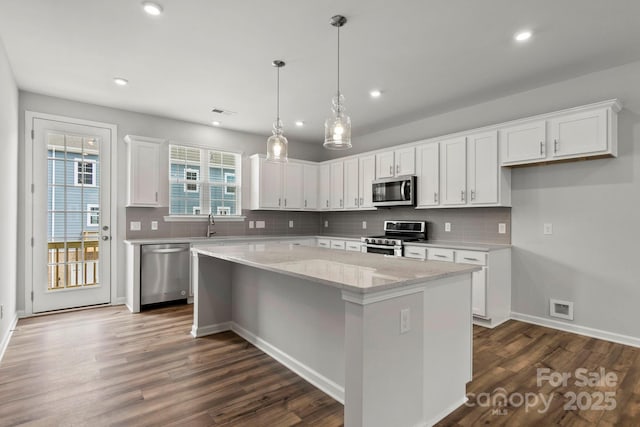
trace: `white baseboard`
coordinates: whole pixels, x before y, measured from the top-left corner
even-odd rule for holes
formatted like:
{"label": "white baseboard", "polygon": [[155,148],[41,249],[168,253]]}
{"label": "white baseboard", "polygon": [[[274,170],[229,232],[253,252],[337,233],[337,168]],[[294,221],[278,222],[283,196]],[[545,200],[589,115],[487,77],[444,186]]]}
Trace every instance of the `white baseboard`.
{"label": "white baseboard", "polygon": [[127,298],[125,297],[118,297],[113,303],[112,301],[112,305],[126,305],[127,303]]}
{"label": "white baseboard", "polygon": [[339,402],[344,404],[344,387],[332,381],[289,355],[276,347],[257,336],[234,322],[231,322],[231,330],[246,340],[251,343],[277,361]]}
{"label": "white baseboard", "polygon": [[10,323],[9,327],[3,337],[0,343],[0,361],[2,361],[4,355],[9,343],[10,339],[15,328],[17,324],[18,318],[18,313],[14,313],[14,317]]}
{"label": "white baseboard", "polygon": [[514,312],[511,312],[512,319],[564,331],[617,343],[640,348],[640,338],[610,332],[556,320]]}
{"label": "white baseboard", "polygon": [[214,334],[222,332],[231,330],[231,322],[225,322],[221,323],[212,325],[208,325],[197,328],[194,326],[192,326],[191,335],[196,338]]}
{"label": "white baseboard", "polygon": [[432,426],[439,422],[468,401],[468,399],[465,395],[461,400],[442,411],[424,424],[424,426]]}
{"label": "white baseboard", "polygon": [[512,319],[509,317],[504,318],[499,321],[494,322],[493,323],[491,319],[484,319],[480,317],[475,317],[474,315],[473,320],[473,324],[487,328],[492,329],[506,322],[507,321]]}

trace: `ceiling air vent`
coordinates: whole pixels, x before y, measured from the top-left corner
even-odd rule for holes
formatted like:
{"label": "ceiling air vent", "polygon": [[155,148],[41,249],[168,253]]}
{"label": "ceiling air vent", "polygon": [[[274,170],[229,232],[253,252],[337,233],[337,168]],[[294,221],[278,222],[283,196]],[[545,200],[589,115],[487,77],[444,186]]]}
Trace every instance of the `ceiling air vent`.
{"label": "ceiling air vent", "polygon": [[225,115],[232,115],[237,114],[236,112],[228,110],[222,109],[223,108],[214,107],[212,110],[213,113]]}

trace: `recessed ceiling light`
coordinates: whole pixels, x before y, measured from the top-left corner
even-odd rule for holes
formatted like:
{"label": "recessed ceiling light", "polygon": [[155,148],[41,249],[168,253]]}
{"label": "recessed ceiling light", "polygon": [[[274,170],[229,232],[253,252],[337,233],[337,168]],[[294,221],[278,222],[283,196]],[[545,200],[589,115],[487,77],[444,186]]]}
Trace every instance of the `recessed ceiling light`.
{"label": "recessed ceiling light", "polygon": [[115,84],[121,86],[125,86],[128,84],[128,80],[120,77],[115,77],[113,80]]}
{"label": "recessed ceiling light", "polygon": [[144,2],[142,3],[143,7],[143,10],[148,14],[152,16],[158,16],[162,14],[163,10],[163,8],[159,5],[155,3],[151,2]]}
{"label": "recessed ceiling light", "polygon": [[523,42],[528,40],[531,38],[532,34],[532,32],[527,30],[516,33],[514,36],[514,39],[519,42]]}
{"label": "recessed ceiling light", "polygon": [[299,120],[295,122],[295,125],[299,127],[305,126],[304,125],[304,121],[300,120]]}
{"label": "recessed ceiling light", "polygon": [[377,98],[381,96],[382,92],[379,90],[375,89],[370,91],[370,96],[373,98]]}
{"label": "recessed ceiling light", "polygon": [[212,121],[212,125],[218,127],[216,126],[220,126],[221,124],[221,122],[217,121]]}

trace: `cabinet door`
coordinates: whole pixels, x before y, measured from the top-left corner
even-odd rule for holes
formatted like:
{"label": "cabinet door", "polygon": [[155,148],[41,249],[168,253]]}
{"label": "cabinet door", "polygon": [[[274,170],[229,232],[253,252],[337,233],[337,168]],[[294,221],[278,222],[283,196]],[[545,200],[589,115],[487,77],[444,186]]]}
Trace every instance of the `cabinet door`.
{"label": "cabinet door", "polygon": [[487,271],[488,267],[483,267],[482,270],[472,273],[472,313],[475,315],[486,316],[486,285]]}
{"label": "cabinet door", "polygon": [[466,137],[461,137],[440,142],[440,167],[441,205],[462,205],[466,204]]}
{"label": "cabinet door", "polygon": [[319,169],[319,208],[325,210],[330,209],[331,180],[331,169],[329,164],[322,164]]}
{"label": "cabinet door", "polygon": [[394,176],[394,167],[395,169],[394,160],[394,151],[389,151],[376,154],[376,178],[386,178]]}
{"label": "cabinet door", "polygon": [[354,158],[344,161],[344,207],[347,209],[357,209],[359,206],[359,163],[358,158]]}
{"label": "cabinet door", "polygon": [[417,163],[416,167],[418,196],[417,205],[421,207],[424,206],[435,206],[439,204],[439,143],[430,143],[417,147]]}
{"label": "cabinet door", "polygon": [[359,208],[373,208],[372,193],[372,183],[375,178],[375,156],[365,156],[359,158]]}
{"label": "cabinet door", "polygon": [[471,135],[467,137],[467,157],[468,197],[469,204],[494,204],[498,203],[498,179],[499,175],[498,156],[498,144],[496,131],[493,131],[484,133]]}
{"label": "cabinet door", "polygon": [[282,204],[282,165],[279,163],[266,161],[264,158],[260,158],[260,184],[259,182],[260,190],[259,198],[260,202],[260,208],[280,208]]}
{"label": "cabinet door", "polygon": [[318,207],[319,196],[318,195],[319,191],[318,182],[318,167],[314,165],[306,164],[303,167],[303,172],[304,176],[303,178],[304,190],[303,195],[304,199],[303,206],[306,209],[317,209]]}
{"label": "cabinet door", "polygon": [[344,209],[344,179],[343,162],[336,162],[330,164],[330,209]]}
{"label": "cabinet door", "polygon": [[281,207],[287,209],[301,209],[303,206],[303,193],[304,189],[303,184],[303,164],[298,163],[289,162],[283,165],[283,191]]}
{"label": "cabinet door", "polygon": [[550,132],[550,147],[553,158],[559,158],[572,157],[585,154],[593,154],[607,151],[608,144],[607,137],[607,121],[606,110],[596,110],[570,115],[549,120]]}
{"label": "cabinet door", "polygon": [[546,121],[539,121],[507,128],[500,129],[501,161],[503,165],[513,164],[538,160],[546,158]]}
{"label": "cabinet door", "polygon": [[415,149],[416,148],[412,147],[396,150],[394,155],[395,161],[395,168],[394,172],[395,176],[414,175],[415,173]]}
{"label": "cabinet door", "polygon": [[128,202],[126,206],[158,206],[159,188],[159,157],[160,145],[157,143],[131,140],[128,144],[128,160],[129,168],[128,172],[129,184]]}

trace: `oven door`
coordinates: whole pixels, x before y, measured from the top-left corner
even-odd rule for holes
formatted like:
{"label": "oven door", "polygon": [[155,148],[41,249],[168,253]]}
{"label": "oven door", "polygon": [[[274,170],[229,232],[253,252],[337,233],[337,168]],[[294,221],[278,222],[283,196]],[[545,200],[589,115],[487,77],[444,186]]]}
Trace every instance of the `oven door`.
{"label": "oven door", "polygon": [[402,247],[400,246],[378,245],[372,244],[366,244],[365,247],[367,253],[374,253],[387,255],[394,256],[402,256]]}

